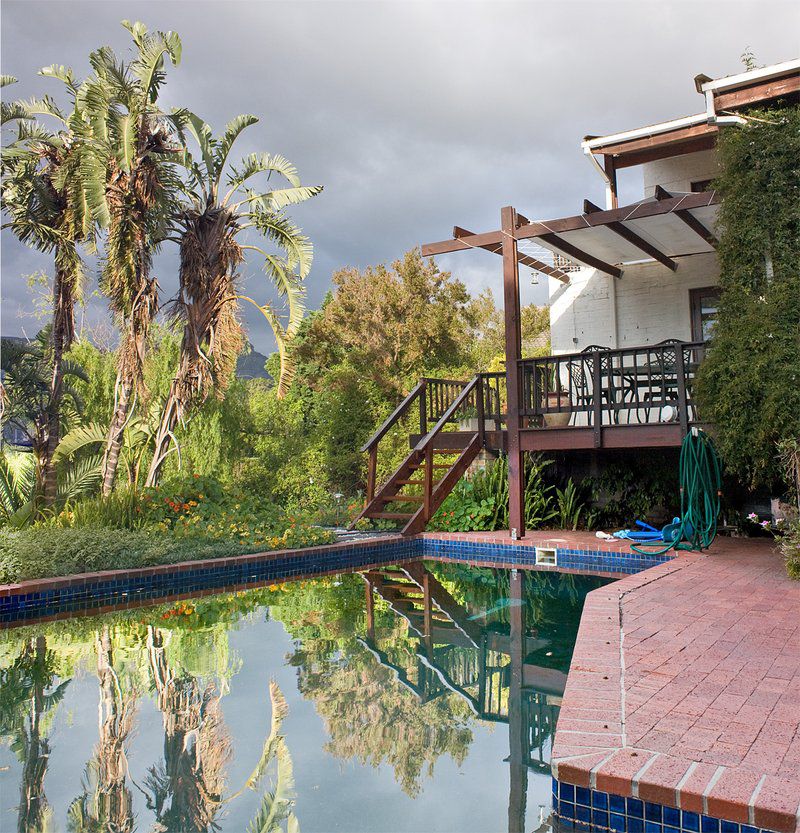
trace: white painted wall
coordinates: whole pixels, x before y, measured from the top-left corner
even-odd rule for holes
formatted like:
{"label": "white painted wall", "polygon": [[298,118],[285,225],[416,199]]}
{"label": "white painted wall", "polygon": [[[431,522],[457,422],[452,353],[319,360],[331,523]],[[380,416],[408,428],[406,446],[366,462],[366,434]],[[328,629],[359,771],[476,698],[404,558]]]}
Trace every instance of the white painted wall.
{"label": "white painted wall", "polygon": [[686,192],[691,191],[691,182],[713,179],[718,173],[719,169],[716,149],[712,149],[655,161],[642,165],[643,184],[645,197],[653,197],[656,185],[660,185],[669,191],[679,191]]}
{"label": "white painted wall", "polygon": [[[719,271],[716,255],[709,253],[676,258],[678,269],[674,273],[658,262],[625,265],[621,279],[612,278],[587,267],[570,274],[570,284],[549,278],[549,293],[552,349],[554,353],[578,352],[591,344],[618,348],[654,344],[668,338],[691,339],[691,323],[689,289],[718,285]],[[648,163],[642,166],[644,196],[653,196],[656,183],[671,191],[691,191],[691,182],[710,179],[716,175],[718,162],[715,149]]]}
{"label": "white painted wall", "polygon": [[[653,344],[668,338],[691,339],[691,327],[689,289],[718,285],[719,272],[716,254],[710,253],[677,258],[678,268],[674,273],[656,261],[624,266],[622,279],[614,279],[589,268],[572,273],[569,285],[549,278],[551,336],[553,353],[577,352],[590,345],[597,345],[622,348]],[[616,291],[616,329],[614,325],[614,295]]]}

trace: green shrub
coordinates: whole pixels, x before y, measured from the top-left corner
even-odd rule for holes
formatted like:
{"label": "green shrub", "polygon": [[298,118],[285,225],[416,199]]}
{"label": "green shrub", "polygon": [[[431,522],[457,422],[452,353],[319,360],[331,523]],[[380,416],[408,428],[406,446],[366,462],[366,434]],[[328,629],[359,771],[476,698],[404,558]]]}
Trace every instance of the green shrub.
{"label": "green shrub", "polygon": [[800,580],[800,520],[795,520],[779,540],[780,542],[780,548],[785,560],[788,575],[793,579]]}
{"label": "green shrub", "polygon": [[[462,478],[429,523],[429,529],[447,531],[490,531],[507,528],[509,524],[508,472],[507,457],[500,458],[468,478]],[[524,508],[526,528],[535,529],[545,527],[559,517],[569,518],[571,523],[577,524],[585,510],[583,502],[585,496],[579,495],[573,484],[572,491],[562,492],[560,497],[556,487],[546,481],[545,472],[553,462],[538,455],[529,455],[525,461],[525,476]]]}
{"label": "green shrub", "polygon": [[331,541],[331,535],[323,530],[295,526],[266,543],[255,546],[232,538],[214,539],[199,535],[177,536],[171,533],[149,529],[132,530],[103,528],[64,528],[49,526],[38,526],[18,531],[0,530],[0,582],[7,583],[28,579],[113,569],[129,569],[190,561],[234,556],[257,551],[308,546]]}

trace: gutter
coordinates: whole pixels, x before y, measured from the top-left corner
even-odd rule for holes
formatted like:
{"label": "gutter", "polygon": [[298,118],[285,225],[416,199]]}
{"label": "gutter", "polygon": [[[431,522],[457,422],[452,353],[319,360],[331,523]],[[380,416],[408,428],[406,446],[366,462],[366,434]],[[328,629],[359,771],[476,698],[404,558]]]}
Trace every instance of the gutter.
{"label": "gutter", "polygon": [[612,208],[612,183],[604,168],[598,161],[594,153],[595,149],[599,150],[610,144],[615,144],[629,140],[666,133],[679,128],[704,123],[716,126],[746,125],[748,120],[738,115],[721,115],[716,113],[713,88],[706,84],[702,84],[706,102],[706,112],[660,124],[602,137],[584,139],[581,144],[581,148],[603,179],[606,186],[606,208]]}

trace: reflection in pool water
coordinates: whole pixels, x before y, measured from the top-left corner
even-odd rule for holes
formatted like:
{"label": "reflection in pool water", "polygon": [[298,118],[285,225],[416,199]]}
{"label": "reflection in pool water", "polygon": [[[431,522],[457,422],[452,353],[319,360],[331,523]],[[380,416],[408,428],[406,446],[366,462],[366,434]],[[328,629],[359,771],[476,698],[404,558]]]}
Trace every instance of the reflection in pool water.
{"label": "reflection in pool water", "polygon": [[277,585],[244,592],[5,631],[0,643],[0,831],[174,831],[178,833],[264,831],[524,831],[547,825],[550,809],[549,752],[585,593],[605,582],[599,579],[417,562],[379,570]]}

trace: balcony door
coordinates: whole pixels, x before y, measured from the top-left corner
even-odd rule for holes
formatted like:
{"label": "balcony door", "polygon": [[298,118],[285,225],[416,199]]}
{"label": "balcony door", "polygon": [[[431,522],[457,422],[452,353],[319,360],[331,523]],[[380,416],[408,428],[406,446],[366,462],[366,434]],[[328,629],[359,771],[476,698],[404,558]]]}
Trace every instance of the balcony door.
{"label": "balcony door", "polygon": [[692,342],[709,341],[717,316],[720,292],[719,287],[707,287],[690,290],[691,332]]}

